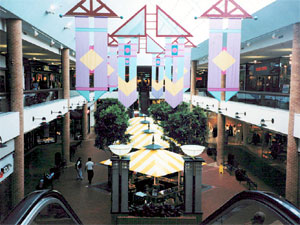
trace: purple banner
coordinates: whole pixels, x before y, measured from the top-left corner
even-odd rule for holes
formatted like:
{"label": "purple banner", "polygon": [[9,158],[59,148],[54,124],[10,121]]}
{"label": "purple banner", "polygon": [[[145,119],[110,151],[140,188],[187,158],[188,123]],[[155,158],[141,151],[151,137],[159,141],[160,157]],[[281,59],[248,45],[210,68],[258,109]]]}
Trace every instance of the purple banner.
{"label": "purple banner", "polygon": [[95,68],[94,75],[94,86],[95,90],[107,90],[108,86],[107,69],[107,49],[108,51],[107,45],[108,41],[107,26],[107,18],[98,17],[94,17],[94,28],[99,28],[104,30],[100,32],[94,32],[94,51],[101,57],[101,61],[99,65]]}
{"label": "purple banner", "polygon": [[110,72],[110,69],[113,69],[112,73],[108,75],[108,86],[111,88],[116,88],[118,85],[118,72],[117,74],[118,68],[118,60],[117,55],[118,47],[116,46],[111,46],[110,48],[109,46],[110,52],[110,54],[108,58],[109,65],[111,68],[107,71]]}
{"label": "purple banner", "polygon": [[185,50],[184,68],[184,90],[188,90],[186,89],[190,88],[190,83],[191,73],[190,69],[191,65],[191,49],[190,47],[186,47]]}
{"label": "purple banner", "polygon": [[[241,38],[241,33],[239,32],[228,32],[227,37],[227,52],[235,59],[235,63],[229,67],[226,71],[226,88],[235,88],[239,89],[239,80],[240,62],[240,58]],[[241,30],[241,19],[229,19],[228,22],[228,27],[229,31],[232,30]]]}
{"label": "purple banner", "polygon": [[[76,90],[85,90],[90,87],[89,86],[89,69],[81,60],[81,59],[85,54],[89,52],[89,32],[79,31],[76,30]],[[75,27],[78,28],[88,28],[89,26],[89,18],[87,17],[77,17],[76,15],[75,20]]]}
{"label": "purple banner", "polygon": [[221,19],[209,19],[210,26],[210,30],[217,30],[217,32],[210,32],[209,37],[209,52],[208,73],[208,90],[211,88],[221,88],[221,70],[213,61],[214,58],[220,54],[222,50],[223,34],[222,30],[223,28],[223,20]]}
{"label": "purple banner", "polygon": [[[179,91],[177,95],[173,96],[170,92],[166,91],[165,94],[165,98],[168,104],[173,108],[177,107],[182,101],[183,99],[183,90]],[[168,102],[167,100],[168,98]]]}

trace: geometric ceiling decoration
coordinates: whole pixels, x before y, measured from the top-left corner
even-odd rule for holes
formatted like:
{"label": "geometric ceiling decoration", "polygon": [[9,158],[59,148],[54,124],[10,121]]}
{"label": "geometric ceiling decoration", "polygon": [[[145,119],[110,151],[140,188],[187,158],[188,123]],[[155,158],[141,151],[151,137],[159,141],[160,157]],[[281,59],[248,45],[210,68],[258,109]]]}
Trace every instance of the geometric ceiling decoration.
{"label": "geometric ceiling decoration", "polygon": [[147,34],[146,43],[146,53],[150,53],[153,54],[157,53],[158,54],[163,52],[166,50],[163,47],[152,38],[148,35]]}
{"label": "geometric ceiling decoration", "polygon": [[249,14],[242,8],[233,0],[220,0],[216,3],[210,8],[207,11],[203,13],[201,17],[220,18],[251,18],[253,17]]}
{"label": "geometric ceiling decoration", "polygon": [[192,37],[192,35],[186,30],[177,22],[172,18],[163,10],[158,6],[157,5],[156,12],[156,36],[159,37]]}
{"label": "geometric ceiling decoration", "polygon": [[64,15],[67,16],[86,16],[95,17],[99,16],[104,17],[118,17],[116,13],[115,13],[104,3],[100,0],[82,0],[78,3]]}
{"label": "geometric ceiling decoration", "polygon": [[114,32],[110,35],[113,37],[145,37],[146,35],[146,6],[145,6],[142,8],[127,21],[120,27]]}

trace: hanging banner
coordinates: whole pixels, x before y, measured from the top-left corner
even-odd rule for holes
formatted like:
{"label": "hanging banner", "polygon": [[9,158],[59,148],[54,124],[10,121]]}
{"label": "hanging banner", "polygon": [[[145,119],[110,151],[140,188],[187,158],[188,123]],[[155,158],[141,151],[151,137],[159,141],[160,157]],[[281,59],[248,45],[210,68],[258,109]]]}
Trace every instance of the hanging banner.
{"label": "hanging banner", "polygon": [[[165,56],[161,55],[160,57],[155,57],[157,56],[153,54],[152,63],[152,94],[155,98],[159,99],[163,94],[163,89],[164,71],[164,62],[163,57]],[[158,71],[158,75],[157,73]]]}
{"label": "hanging banner", "polygon": [[89,101],[89,90],[90,84],[89,79],[89,71],[94,69],[94,65],[93,64],[89,65],[88,64],[90,60],[90,55],[94,53],[92,49],[90,49],[89,36],[89,18],[87,17],[80,17],[76,16],[75,19],[75,23],[76,53],[76,90],[84,97]]}
{"label": "hanging banner", "polygon": [[[180,104],[183,100],[184,77],[184,39],[179,37],[178,44],[172,44],[171,39],[166,37],[166,52],[165,59],[166,57],[165,66],[166,73],[165,80],[165,97],[166,101],[170,106],[174,108]],[[171,70],[173,66],[173,71]]]}
{"label": "hanging banner", "polygon": [[225,100],[227,101],[239,91],[239,85],[240,67],[240,63],[241,33],[241,19],[237,18],[235,19],[229,19],[228,21],[227,42],[227,51],[235,60],[235,61],[226,71],[226,98]]}
{"label": "hanging banner", "polygon": [[221,97],[221,77],[222,65],[224,62],[222,58],[221,59],[217,61],[217,56],[222,52],[223,44],[223,20],[221,19],[210,19],[209,22],[210,29],[209,38],[209,49],[208,70],[208,80],[207,89],[214,97],[220,101]]}
{"label": "hanging banner", "polygon": [[186,92],[190,87],[191,70],[191,48],[189,47],[185,47],[184,52],[184,92]]}
{"label": "hanging banner", "polygon": [[[94,100],[96,100],[106,92],[108,88],[107,67],[107,45],[108,41],[107,26],[107,19],[114,17],[114,18],[118,17],[109,7],[100,0],[81,0],[71,9],[64,16],[75,16],[75,26],[76,48],[76,90],[85,98],[89,101],[89,97],[90,91],[95,91]],[[94,75],[93,84],[90,83],[90,74]]]}
{"label": "hanging banner", "polygon": [[[201,17],[206,17],[210,18],[209,54],[208,71],[208,91],[217,99],[221,102],[221,92],[225,92],[225,100],[227,101],[238,92],[239,88],[240,53],[241,41],[241,18],[253,18],[233,0],[220,0],[202,14]],[[221,87],[221,75],[226,75],[226,82],[225,87]],[[228,27],[224,29],[223,24],[224,18],[228,18]]]}
{"label": "hanging banner", "polygon": [[[129,43],[125,43],[125,38],[118,38],[119,43],[118,68],[119,77],[118,78],[118,98],[121,103],[127,108],[133,104],[136,100],[138,96],[137,93],[137,58],[138,42],[138,38],[131,38]],[[125,74],[126,66],[130,67],[129,68],[129,74]]]}
{"label": "hanging banner", "polygon": [[108,60],[107,68],[108,82],[108,86],[110,90],[111,91],[112,91],[118,87],[118,58],[117,54],[118,50],[118,46],[111,46],[109,47]]}

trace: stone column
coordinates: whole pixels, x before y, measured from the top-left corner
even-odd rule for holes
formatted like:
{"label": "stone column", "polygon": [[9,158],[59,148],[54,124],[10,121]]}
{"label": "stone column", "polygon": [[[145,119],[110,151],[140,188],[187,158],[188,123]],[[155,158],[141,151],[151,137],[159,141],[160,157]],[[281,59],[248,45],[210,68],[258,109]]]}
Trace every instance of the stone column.
{"label": "stone column", "polygon": [[195,94],[195,89],[196,77],[197,61],[193,60],[192,62],[191,69],[190,87],[190,108],[191,112],[193,108],[192,102],[192,99]]}
{"label": "stone column", "polygon": [[299,168],[298,170],[299,164],[298,153],[297,138],[294,137],[294,117],[295,113],[300,114],[300,75],[299,77],[300,71],[300,23],[296,23],[294,26],[294,33],[292,55],[292,66],[291,70],[290,93],[289,118],[288,135],[287,155],[286,178],[286,189],[285,196],[289,201],[293,203],[299,207],[298,194],[300,186],[299,183]]}
{"label": "stone column", "polygon": [[[70,74],[69,52],[69,51],[70,50],[66,48],[62,50],[62,67],[63,87],[63,98],[68,100],[68,109],[70,105],[70,78],[69,80]],[[63,145],[62,147],[63,157],[66,161],[67,165],[70,161],[70,112],[67,112],[63,118],[63,136],[62,134],[63,139],[62,141]]]}
{"label": "stone column", "polygon": [[[218,113],[217,118],[217,165],[224,164],[224,156],[225,138],[225,116],[220,113]],[[226,79],[226,75],[220,75],[222,76],[221,83],[221,88],[225,88]],[[222,92],[221,95],[221,101],[224,101],[225,99],[225,92]],[[220,101],[218,107],[220,108]]]}
{"label": "stone column", "polygon": [[88,112],[87,114],[88,109],[88,105],[86,102],[83,106],[82,113],[83,111],[82,123],[83,139],[84,140],[88,139]]}
{"label": "stone column", "polygon": [[23,199],[24,195],[24,129],[23,106],[23,64],[22,41],[22,21],[17,19],[7,19],[7,41],[8,63],[8,67],[10,78],[10,110],[14,112],[19,112],[19,123],[20,131],[19,136],[15,138],[14,168],[12,188],[12,198],[13,206],[19,203],[19,201]]}

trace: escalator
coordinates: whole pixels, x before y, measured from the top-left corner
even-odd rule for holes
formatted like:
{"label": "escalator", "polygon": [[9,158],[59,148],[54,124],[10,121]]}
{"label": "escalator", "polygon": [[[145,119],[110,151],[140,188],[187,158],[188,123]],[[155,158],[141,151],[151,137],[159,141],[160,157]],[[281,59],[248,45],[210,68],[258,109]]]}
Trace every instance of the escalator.
{"label": "escalator", "polygon": [[[268,193],[259,191],[245,191],[238,194],[231,199],[220,208],[204,220],[201,224],[209,224],[213,225],[226,224],[234,225],[235,224],[242,224],[246,225],[259,224],[277,225],[294,224],[292,225],[300,224],[300,210],[284,199],[272,193]],[[59,192],[51,190],[42,190],[40,191],[36,191],[30,194],[22,200],[4,220],[0,224],[19,225],[25,225],[30,224],[34,225],[43,224],[69,224],[67,225],[73,224],[80,225],[82,222],[64,198]]]}
{"label": "escalator", "polygon": [[286,224],[300,224],[300,210],[283,198],[272,193],[268,193],[259,191],[245,191],[238,194],[231,199],[220,208],[204,220],[201,224],[205,225],[209,224],[213,225],[230,224],[230,225],[239,224],[249,225],[256,224],[281,225]]}
{"label": "escalator", "polygon": [[30,224],[34,225],[45,224],[62,224],[60,225],[69,224],[67,225],[74,224],[78,225],[83,224],[65,199],[59,192],[51,190],[42,190],[33,192],[24,198],[11,212],[0,224],[19,225],[25,225]]}

